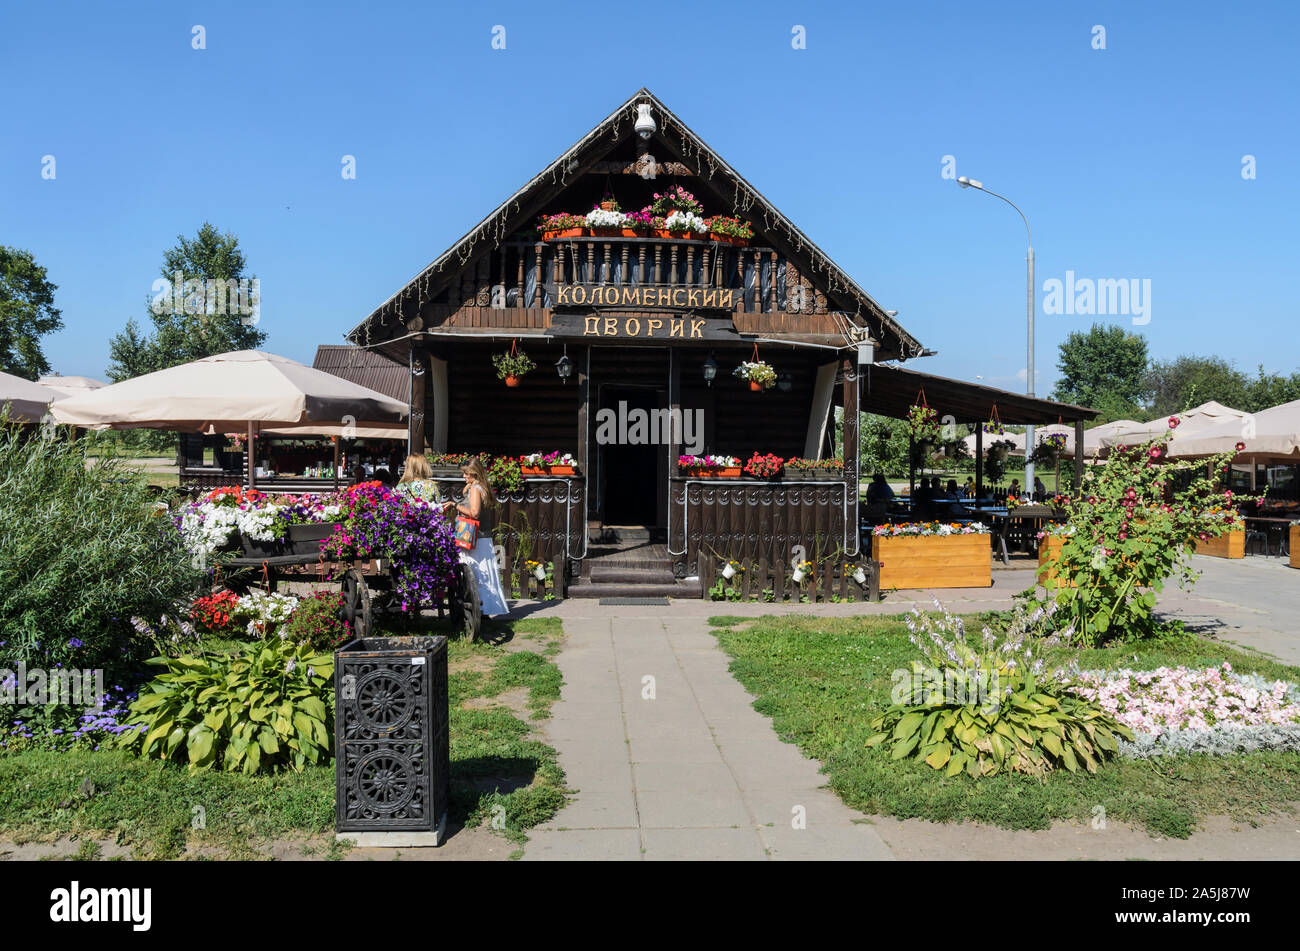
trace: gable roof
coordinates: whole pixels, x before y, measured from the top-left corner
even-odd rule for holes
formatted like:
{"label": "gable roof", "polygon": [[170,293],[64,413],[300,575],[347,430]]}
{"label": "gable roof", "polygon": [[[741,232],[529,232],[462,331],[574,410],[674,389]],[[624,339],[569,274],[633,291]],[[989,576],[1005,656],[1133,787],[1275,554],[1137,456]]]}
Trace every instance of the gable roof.
{"label": "gable roof", "polygon": [[405,403],[409,397],[409,368],[376,351],[348,345],[319,345],[312,367],[377,391]]}
{"label": "gable roof", "polygon": [[921,355],[924,348],[868,294],[803,233],[647,89],[643,87],[503,203],[350,331],[346,338],[355,344],[369,345],[377,325],[381,327],[391,318],[410,317],[414,311],[405,308],[422,304],[497,243],[529,224],[547,202],[551,201],[621,143],[634,136],[635,105],[650,102],[657,128],[652,138],[672,151],[678,159],[694,163],[697,176],[733,193],[733,214],[749,217],[777,251],[800,262],[802,270],[824,288],[835,307],[876,341],[881,356],[905,359]]}

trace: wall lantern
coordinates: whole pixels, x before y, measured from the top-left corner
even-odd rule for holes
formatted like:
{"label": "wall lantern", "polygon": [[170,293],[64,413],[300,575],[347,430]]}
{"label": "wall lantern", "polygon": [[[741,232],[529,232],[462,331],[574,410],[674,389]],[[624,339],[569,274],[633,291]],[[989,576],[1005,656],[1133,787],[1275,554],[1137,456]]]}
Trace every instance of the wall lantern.
{"label": "wall lantern", "polygon": [[778,375],[777,387],[782,392],[791,392],[793,385],[793,376],[787,371],[783,371]]}
{"label": "wall lantern", "polygon": [[718,368],[717,364],[710,353],[703,365],[703,378],[710,387],[716,377]]}
{"label": "wall lantern", "polygon": [[651,114],[651,107],[649,103],[641,103],[636,106],[637,112],[634,128],[637,134],[643,139],[648,139],[655,133],[657,126]]}
{"label": "wall lantern", "polygon": [[573,371],[573,362],[567,355],[567,344],[564,352],[555,365],[557,373],[562,382],[566,384]]}

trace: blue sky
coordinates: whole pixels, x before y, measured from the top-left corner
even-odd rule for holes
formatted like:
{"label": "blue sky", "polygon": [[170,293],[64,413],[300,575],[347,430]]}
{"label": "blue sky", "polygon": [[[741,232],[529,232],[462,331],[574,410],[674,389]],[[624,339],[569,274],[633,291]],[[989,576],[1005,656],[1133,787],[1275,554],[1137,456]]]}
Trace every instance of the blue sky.
{"label": "blue sky", "polygon": [[[8,104],[0,142],[0,242],[31,250],[56,283],[66,329],[47,339],[46,351],[58,372],[104,377],[110,337],[132,316],[143,322],[163,251],[206,219],[237,234],[262,287],[267,349],[309,362],[317,344],[334,341],[641,85],[647,85],[937,355],[911,366],[1019,390],[1025,364],[1025,230],[1012,208],[943,179],[943,161],[1011,198],[1030,216],[1037,252],[1039,393],[1053,384],[1058,342],[1099,318],[1042,315],[1043,281],[1066,278],[1150,280],[1150,322],[1140,328],[1158,359],[1194,351],[1286,373],[1300,368],[1295,279],[1300,251],[1300,127],[1296,115],[1300,7],[1294,4],[1130,3],[662,3],[647,6],[582,3],[382,4],[11,4],[0,39],[0,76]],[[339,176],[344,154],[356,155],[356,180]],[[206,50],[190,48],[195,23],[206,27]],[[492,50],[492,27],[506,26],[506,50]],[[44,155],[55,155],[57,178],[40,177]],[[806,29],[806,49],[791,48],[793,26]],[[1241,177],[1245,155],[1255,156],[1257,178]],[[1091,48],[1097,25],[1105,27],[1105,51]]]}

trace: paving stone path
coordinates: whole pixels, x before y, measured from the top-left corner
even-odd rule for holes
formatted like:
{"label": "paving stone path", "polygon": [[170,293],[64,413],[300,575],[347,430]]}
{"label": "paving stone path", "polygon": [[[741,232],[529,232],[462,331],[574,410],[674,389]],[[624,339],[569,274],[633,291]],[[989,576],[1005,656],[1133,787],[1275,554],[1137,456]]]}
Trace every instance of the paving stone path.
{"label": "paving stone path", "polygon": [[546,731],[578,796],[555,819],[531,833],[524,859],[887,859],[892,855],[872,827],[825,788],[818,764],[775,736],[769,721],[751,709],[752,699],[727,670],[727,662],[703,618],[678,616],[675,611],[656,618],[611,617],[612,608],[591,606],[605,616],[564,618],[567,642],[557,659],[565,680],[563,699],[554,705]]}

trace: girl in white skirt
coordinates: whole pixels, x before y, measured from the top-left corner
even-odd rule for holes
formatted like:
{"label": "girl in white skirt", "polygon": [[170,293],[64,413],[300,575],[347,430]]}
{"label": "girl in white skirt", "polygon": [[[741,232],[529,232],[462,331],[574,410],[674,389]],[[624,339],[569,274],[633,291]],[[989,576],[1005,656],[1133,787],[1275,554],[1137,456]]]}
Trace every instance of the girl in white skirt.
{"label": "girl in white skirt", "polygon": [[476,458],[460,468],[467,482],[465,496],[460,502],[446,502],[444,508],[452,519],[458,515],[478,520],[479,526],[476,547],[471,551],[459,550],[460,561],[474,570],[483,614],[490,617],[508,614],[496,559],[493,537],[495,518],[496,500],[481,462]]}

